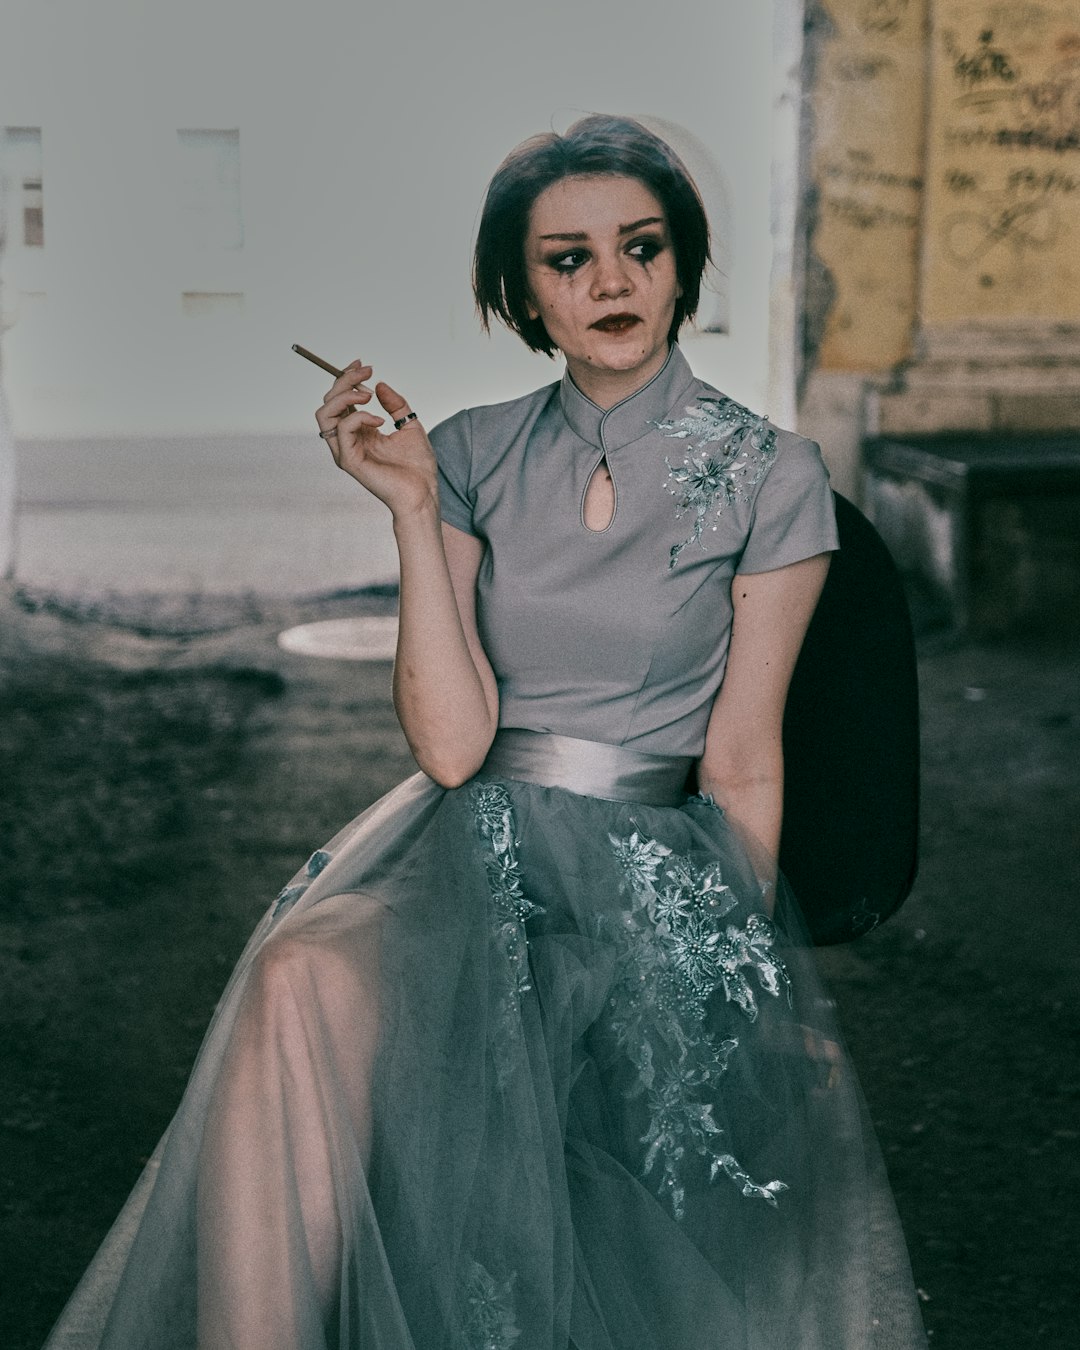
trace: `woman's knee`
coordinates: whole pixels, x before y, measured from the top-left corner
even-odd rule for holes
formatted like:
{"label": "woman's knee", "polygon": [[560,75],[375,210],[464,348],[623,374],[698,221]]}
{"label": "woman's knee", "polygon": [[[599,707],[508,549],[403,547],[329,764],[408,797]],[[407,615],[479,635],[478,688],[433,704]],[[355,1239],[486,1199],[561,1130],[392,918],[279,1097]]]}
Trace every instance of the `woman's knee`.
{"label": "woman's knee", "polygon": [[253,957],[248,976],[248,996],[251,1006],[273,1021],[314,1018],[335,1036],[347,1030],[354,1036],[366,1025],[377,1023],[379,1004],[377,954],[369,936],[322,932],[313,926],[307,930],[272,934]]}

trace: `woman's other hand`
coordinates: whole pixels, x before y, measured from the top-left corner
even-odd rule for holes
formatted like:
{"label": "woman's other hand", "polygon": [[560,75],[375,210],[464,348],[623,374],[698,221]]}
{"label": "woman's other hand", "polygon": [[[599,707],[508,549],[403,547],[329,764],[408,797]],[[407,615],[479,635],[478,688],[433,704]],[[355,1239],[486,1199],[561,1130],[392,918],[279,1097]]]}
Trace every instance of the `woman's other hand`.
{"label": "woman's other hand", "polygon": [[[356,360],[347,367],[328,392],[316,414],[321,436],[329,445],[337,465],[388,506],[396,520],[425,511],[438,511],[437,465],[428,437],[403,396],[383,381],[375,385],[374,394],[365,382],[372,375],[372,367]],[[396,428],[388,433],[381,430],[387,419],[366,409],[374,395]]]}

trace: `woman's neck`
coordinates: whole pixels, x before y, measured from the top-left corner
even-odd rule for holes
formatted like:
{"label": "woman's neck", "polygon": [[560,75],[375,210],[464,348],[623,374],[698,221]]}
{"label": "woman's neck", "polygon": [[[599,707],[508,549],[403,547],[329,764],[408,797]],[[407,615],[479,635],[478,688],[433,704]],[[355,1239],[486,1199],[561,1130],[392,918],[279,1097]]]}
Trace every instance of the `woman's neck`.
{"label": "woman's neck", "polygon": [[605,411],[629,397],[650,382],[666,364],[671,350],[670,345],[646,366],[626,371],[598,369],[586,363],[579,362],[567,363],[568,372],[577,389],[597,406]]}

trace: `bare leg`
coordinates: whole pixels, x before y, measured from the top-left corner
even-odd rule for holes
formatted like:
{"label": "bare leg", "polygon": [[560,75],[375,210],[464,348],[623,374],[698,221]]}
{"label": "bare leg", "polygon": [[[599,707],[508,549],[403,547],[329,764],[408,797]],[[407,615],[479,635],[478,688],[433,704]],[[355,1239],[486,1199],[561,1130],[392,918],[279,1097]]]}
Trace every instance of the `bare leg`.
{"label": "bare leg", "polygon": [[341,1267],[343,1221],[362,1185],[371,1144],[371,1079],[378,1034],[378,907],[369,898],[336,896],[272,936],[255,956],[208,1117],[198,1182],[198,1350],[294,1350],[298,1345],[319,1344],[323,1324],[336,1307]]}

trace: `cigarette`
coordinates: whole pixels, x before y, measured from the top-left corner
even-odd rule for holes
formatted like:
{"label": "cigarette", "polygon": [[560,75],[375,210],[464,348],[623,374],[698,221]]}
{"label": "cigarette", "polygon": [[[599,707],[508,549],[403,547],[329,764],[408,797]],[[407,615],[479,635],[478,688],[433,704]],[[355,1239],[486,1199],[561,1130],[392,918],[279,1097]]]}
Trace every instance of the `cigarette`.
{"label": "cigarette", "polygon": [[331,374],[336,378],[342,376],[344,371],[335,367],[299,344],[294,343],[291,348],[294,352]]}

